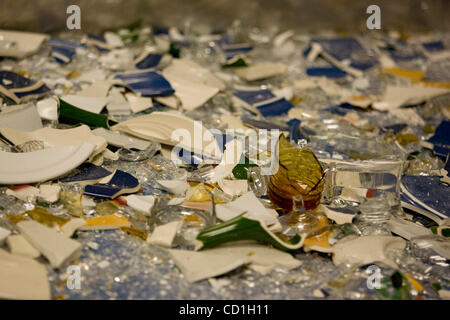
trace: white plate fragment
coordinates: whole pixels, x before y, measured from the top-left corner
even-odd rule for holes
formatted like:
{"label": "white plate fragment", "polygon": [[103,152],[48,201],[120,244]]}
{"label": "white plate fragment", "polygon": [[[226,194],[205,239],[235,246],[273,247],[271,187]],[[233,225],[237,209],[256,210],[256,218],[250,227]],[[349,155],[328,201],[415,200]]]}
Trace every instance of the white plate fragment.
{"label": "white plate fragment", "polygon": [[99,114],[103,109],[106,105],[108,101],[107,98],[101,97],[96,97],[77,95],[66,95],[61,97],[61,99],[70,104],[74,106],[83,110]]}
{"label": "white plate fragment", "polygon": [[193,282],[222,275],[244,265],[248,265],[256,271],[266,274],[276,268],[283,268],[290,270],[300,266],[301,262],[295,259],[288,253],[262,245],[245,243],[247,244],[237,244],[200,251],[174,250],[169,250],[170,255],[176,264],[181,270],[189,282]]}
{"label": "white plate fragment", "polygon": [[236,68],[236,74],[240,77],[248,81],[253,81],[258,80],[265,79],[287,72],[287,66],[281,63],[263,62],[247,67]]}
{"label": "white plate fragment", "polygon": [[31,258],[36,258],[40,256],[41,255],[39,251],[34,248],[22,235],[12,235],[7,238],[7,242],[8,246],[9,247],[12,254],[24,256]]}
{"label": "white plate fragment", "polygon": [[0,298],[7,299],[22,299],[47,300],[51,298],[51,293],[45,266],[29,258],[12,254],[0,249],[0,273],[1,277],[0,286]]}
{"label": "white plate fragment", "polygon": [[175,195],[181,195],[185,194],[185,193],[189,187],[189,185],[186,180],[156,180],[160,188],[171,193]]}
{"label": "white plate fragment", "polygon": [[17,224],[18,228],[27,240],[47,258],[53,268],[59,268],[66,263],[80,256],[81,254],[82,245],[78,242],[68,238],[52,229],[42,225],[40,223],[33,221],[22,221]]}
{"label": "white plate fragment", "polygon": [[126,201],[127,201],[127,205],[136,210],[141,211],[145,213],[150,214],[151,210],[154,206],[155,200],[154,196],[149,195],[149,196],[130,195],[125,197]]}
{"label": "white plate fragment", "polygon": [[333,253],[333,263],[336,265],[349,264],[364,265],[378,262],[382,262],[391,267],[397,268],[397,264],[389,258],[388,253],[391,250],[403,250],[406,244],[405,240],[399,237],[385,236],[365,236],[361,237],[347,237],[335,244],[332,249]]}
{"label": "white plate fragment", "polygon": [[147,240],[148,243],[161,246],[170,248],[172,244],[174,238],[181,223],[180,219],[179,221],[175,221],[159,226],[156,227],[151,235]]}

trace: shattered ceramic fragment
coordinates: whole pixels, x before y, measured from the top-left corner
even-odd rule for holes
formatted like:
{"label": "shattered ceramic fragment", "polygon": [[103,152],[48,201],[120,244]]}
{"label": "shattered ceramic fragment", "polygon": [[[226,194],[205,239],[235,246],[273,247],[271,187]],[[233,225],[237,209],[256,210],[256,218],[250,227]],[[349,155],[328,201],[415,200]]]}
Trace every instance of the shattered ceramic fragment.
{"label": "shattered ceramic fragment", "polygon": [[22,102],[28,101],[34,98],[38,98],[46,95],[50,90],[42,81],[35,81],[31,79],[26,78],[16,73],[9,71],[0,71],[0,93],[13,101],[18,104]]}
{"label": "shattered ceramic fragment", "polygon": [[242,195],[248,191],[248,181],[246,180],[230,180],[220,179],[219,181],[218,179],[218,184],[223,191],[228,194],[232,196],[238,196]]}
{"label": "shattered ceramic fragment", "polygon": [[[211,132],[200,124],[187,117],[178,114],[165,112],[154,112],[150,114],[137,117],[120,123],[112,127],[112,130],[116,130],[127,133],[140,138],[179,147],[195,153],[202,154],[213,157],[218,157],[220,150],[216,139]],[[195,132],[203,137],[202,141],[195,141],[194,137],[196,136]]]}
{"label": "shattered ceramic fragment", "polygon": [[154,196],[147,196],[131,195],[126,197],[127,205],[136,210],[144,212],[148,214],[150,214],[155,202],[155,200]]}
{"label": "shattered ceramic fragment", "polygon": [[13,196],[25,202],[27,202],[29,197],[36,197],[38,196],[40,192],[38,188],[33,187],[29,185],[23,185],[14,187],[11,188],[6,190],[6,194],[9,195]]}
{"label": "shattered ceramic fragment", "polygon": [[75,95],[66,95],[61,97],[61,99],[70,104],[80,109],[94,113],[99,114],[106,105],[108,101],[106,98],[93,97],[89,96]]}
{"label": "shattered ceramic fragment", "polygon": [[39,198],[49,203],[53,203],[59,200],[59,196],[61,189],[61,187],[57,185],[42,184],[44,185],[40,185],[39,190],[38,198]]}
{"label": "shattered ceramic fragment", "polygon": [[36,140],[43,141],[46,146],[69,146],[78,145],[81,143],[87,143],[94,144],[96,147],[91,157],[93,157],[106,149],[107,143],[105,139],[94,135],[87,125],[82,125],[75,128],[69,129],[55,129],[47,127],[30,132],[26,132],[15,129],[6,128],[0,130],[1,134],[17,145],[23,144],[30,141]]}
{"label": "shattered ceramic fragment", "polygon": [[66,237],[69,238],[71,238],[76,231],[82,227],[86,225],[86,223],[84,219],[74,218],[76,219],[72,219],[61,227],[62,234]]}
{"label": "shattered ceramic fragment", "polygon": [[[102,101],[107,97],[108,93],[113,85],[115,81],[107,80],[95,80],[92,85],[78,92],[77,91],[77,96],[83,98],[77,98],[81,100],[85,99],[86,101],[89,97],[96,98],[92,101],[97,103],[98,105],[91,103],[91,106],[95,106],[94,110],[98,110]],[[99,113],[102,110],[100,109]],[[76,103],[76,98],[75,101]]]}
{"label": "shattered ceramic fragment", "polygon": [[138,180],[135,177],[128,173],[120,170],[116,170],[113,174],[104,178],[97,183],[92,185],[86,185],[84,190],[84,194],[95,197],[113,199],[121,195],[121,194],[134,193],[138,191],[141,187]]}
{"label": "shattered ceramic fragment", "polygon": [[12,254],[0,249],[0,273],[2,276],[2,281],[0,281],[0,296],[4,299],[17,299],[50,300],[51,294],[50,285],[47,276],[47,272],[45,266],[29,258],[18,255]]}
{"label": "shattered ceramic fragment", "polygon": [[388,222],[389,229],[394,233],[410,241],[412,237],[427,235],[432,234],[431,230],[423,227],[413,222],[408,221],[403,219],[392,217]]}
{"label": "shattered ceramic fragment", "polygon": [[127,93],[125,96],[133,113],[137,113],[148,109],[154,106],[151,98],[145,97],[141,97],[132,93]]}
{"label": "shattered ceramic fragment", "polygon": [[8,46],[2,45],[0,51],[0,56],[5,57],[12,57],[20,59],[37,52],[43,43],[49,36],[45,34],[17,31],[4,30],[0,30],[0,35],[1,41],[6,43],[10,43],[12,45]]}
{"label": "shattered ceramic fragment", "polygon": [[17,226],[26,239],[48,259],[53,268],[59,268],[66,263],[80,256],[82,246],[79,242],[69,239],[55,231],[34,221],[24,221],[18,223]]}
{"label": "shattered ceramic fragment", "polygon": [[235,102],[243,107],[256,114],[260,114],[264,116],[264,117],[277,116],[285,114],[294,106],[283,97],[274,95],[270,90],[264,89],[266,90],[260,90],[236,91],[233,97]]}
{"label": "shattered ceramic fragment", "polygon": [[327,206],[323,205],[320,205],[320,209],[319,210],[324,212],[328,218],[334,221],[339,225],[348,223],[352,223],[353,220],[356,216],[358,212],[355,210],[350,209],[352,208],[331,208]]}
{"label": "shattered ceramic fragment", "polygon": [[19,130],[27,131],[31,131],[39,129],[43,127],[41,119],[37,110],[32,103],[27,104],[11,106],[6,108],[2,108],[0,114],[0,128],[13,128]]}
{"label": "shattered ceramic fragment", "polygon": [[104,128],[97,128],[92,131],[93,134],[105,138],[108,144],[114,146],[129,149],[146,150],[150,146],[150,142],[136,137],[131,136],[125,133],[115,131],[111,131]]}
{"label": "shattered ceramic fragment", "polygon": [[293,258],[290,254],[271,248],[259,245],[251,244],[237,244],[230,246],[224,246],[199,252],[171,249],[169,253],[176,264],[181,270],[189,282],[194,282],[209,278],[215,277],[229,272],[243,265],[249,265],[253,269],[267,273],[276,268],[284,268],[288,270],[296,268],[300,266],[301,262]]}
{"label": "shattered ceramic fragment", "polygon": [[43,119],[47,120],[54,121],[58,119],[58,105],[57,101],[53,98],[46,98],[48,99],[44,99],[37,102],[36,107],[40,117]]}
{"label": "shattered ceramic fragment", "polygon": [[342,240],[333,246],[333,263],[337,265],[346,264],[366,265],[371,263],[382,262],[394,268],[398,268],[396,264],[388,254],[390,250],[404,250],[406,243],[401,237],[381,236],[365,236],[363,237],[354,237],[356,238],[349,237]]}
{"label": "shattered ceramic fragment", "polygon": [[115,78],[121,80],[123,84],[128,86],[134,91],[144,97],[166,95],[173,94],[174,90],[168,81],[163,76],[156,72],[146,70],[142,72],[135,72],[119,74],[116,75]]}
{"label": "shattered ceramic fragment", "polygon": [[108,230],[117,229],[121,227],[130,227],[131,223],[124,217],[116,214],[111,214],[113,215],[102,216],[90,218],[85,220],[86,224],[85,226],[81,227],[81,230]]}
{"label": "shattered ceramic fragment", "polygon": [[181,220],[177,220],[179,221],[175,221],[156,227],[153,231],[151,235],[146,241],[151,244],[170,248],[177,232],[177,231],[181,224]]}
{"label": "shattered ceramic fragment", "polygon": [[245,80],[250,81],[265,79],[287,72],[287,66],[281,63],[265,62],[264,63],[260,63],[252,65],[248,67],[244,67],[236,69],[236,74]]}
{"label": "shattered ceramic fragment", "polygon": [[187,190],[189,186],[187,182],[184,180],[157,180],[156,182],[158,183],[160,188],[171,193],[175,195],[184,195]]}
{"label": "shattered ceramic fragment", "polygon": [[76,169],[75,173],[67,177],[60,179],[60,182],[67,183],[78,183],[82,185],[92,184],[98,182],[102,179],[113,174],[111,172],[103,168],[104,167],[97,166],[91,163],[83,163]]}
{"label": "shattered ceramic fragment", "polygon": [[2,245],[4,243],[5,239],[9,237],[11,233],[10,231],[4,228],[0,227],[0,245]]}
{"label": "shattered ceramic fragment", "polygon": [[7,243],[11,253],[15,255],[19,255],[34,259],[35,258],[39,257],[41,255],[39,251],[34,248],[25,238],[24,236],[20,235],[12,235],[7,238]]}
{"label": "shattered ceramic fragment", "polygon": [[65,174],[82,163],[90,157],[96,146],[89,143],[83,143],[75,146],[66,146],[54,147],[37,151],[25,153],[12,153],[0,151],[0,157],[2,164],[2,168],[0,168],[0,184],[21,184],[45,181],[56,178]]}
{"label": "shattered ceramic fragment", "polygon": [[240,197],[233,201],[226,204],[219,204],[216,206],[217,218],[223,221],[227,221],[231,219],[235,218],[240,215],[244,212],[246,212],[245,217],[252,219],[256,219],[260,220],[264,222],[266,226],[270,226],[276,224],[278,220],[278,214],[275,210],[266,208],[264,206],[254,194],[251,190]]}

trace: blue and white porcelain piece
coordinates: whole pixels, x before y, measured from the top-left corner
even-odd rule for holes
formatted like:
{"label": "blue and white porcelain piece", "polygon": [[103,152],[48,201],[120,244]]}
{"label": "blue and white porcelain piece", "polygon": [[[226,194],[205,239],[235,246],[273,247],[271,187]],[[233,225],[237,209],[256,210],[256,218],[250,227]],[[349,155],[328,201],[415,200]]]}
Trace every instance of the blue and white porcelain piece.
{"label": "blue and white porcelain piece", "polygon": [[315,77],[325,77],[335,79],[344,78],[348,74],[344,71],[336,67],[311,67],[306,69],[306,73],[308,76]]}
{"label": "blue and white porcelain piece", "polygon": [[70,63],[72,59],[76,52],[77,48],[82,48],[84,46],[72,41],[52,38],[48,42],[52,49],[52,57],[60,64],[65,64]]}
{"label": "blue and white porcelain piece", "polygon": [[269,89],[265,89],[263,90],[251,90],[247,91],[243,90],[234,92],[234,96],[242,102],[251,112],[258,113],[265,117],[278,116],[286,113],[294,106],[283,97],[278,97],[273,94]]}
{"label": "blue and white porcelain piece", "polygon": [[139,93],[143,96],[154,96],[169,95],[174,93],[175,91],[165,77],[158,73],[153,71],[145,71],[141,72],[129,73],[117,74],[115,77],[116,79],[120,79],[134,91]]}
{"label": "blue and white porcelain piece", "polygon": [[440,176],[415,176],[403,175],[401,183],[401,200],[402,206],[425,216],[439,223],[442,220],[450,217],[450,188],[440,182]]}
{"label": "blue and white porcelain piece", "polygon": [[26,98],[38,98],[47,94],[50,90],[41,80],[37,81],[24,77],[19,74],[9,71],[0,71],[0,93],[9,98],[18,104],[26,100]]}
{"label": "blue and white porcelain piece", "polygon": [[[349,60],[350,62],[349,66],[356,69],[364,71],[373,67],[378,63],[376,59],[365,49],[363,47],[357,39],[353,38],[333,38],[329,39],[321,38],[315,38],[311,40],[311,44],[313,43],[317,43],[321,46],[322,50],[335,59],[341,62],[345,60]],[[311,45],[305,50],[304,55],[307,56],[311,49]]]}
{"label": "blue and white porcelain piece", "polygon": [[450,121],[442,121],[436,129],[434,135],[427,141],[432,143],[434,147],[434,153],[439,156],[442,157],[446,158],[447,156],[450,152]]}
{"label": "blue and white porcelain piece", "polygon": [[114,174],[111,178],[107,183],[98,183],[91,185],[87,185],[84,190],[84,194],[94,197],[101,198],[114,199],[123,194],[134,193],[140,189],[140,185],[138,179],[126,172],[120,170],[116,170]]}
{"label": "blue and white porcelain piece", "polygon": [[104,167],[97,166],[91,163],[86,162],[81,165],[77,168],[77,173],[66,178],[60,179],[60,182],[66,183],[70,183],[95,182],[112,174],[111,172],[103,168]]}
{"label": "blue and white porcelain piece", "polygon": [[157,67],[160,62],[162,58],[162,54],[151,53],[149,52],[137,57],[134,61],[136,68],[141,69],[146,69],[153,68]]}

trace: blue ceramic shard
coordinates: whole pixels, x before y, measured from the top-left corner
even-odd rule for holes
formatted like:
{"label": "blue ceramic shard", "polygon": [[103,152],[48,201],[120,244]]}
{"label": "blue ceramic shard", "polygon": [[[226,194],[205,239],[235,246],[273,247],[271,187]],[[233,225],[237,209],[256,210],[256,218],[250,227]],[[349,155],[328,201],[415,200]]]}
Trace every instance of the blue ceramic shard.
{"label": "blue ceramic shard", "polygon": [[169,95],[174,93],[175,91],[167,80],[163,76],[156,72],[150,71],[145,72],[127,73],[122,74],[118,74],[114,77],[121,80],[133,90],[139,93],[143,96],[154,96]]}
{"label": "blue ceramic shard", "polygon": [[99,183],[92,185],[87,185],[84,190],[84,194],[95,197],[113,199],[123,194],[135,193],[135,192],[139,191],[140,187],[139,181],[135,177],[128,173],[120,170],[116,170],[114,174],[111,178],[107,183]]}
{"label": "blue ceramic shard", "polygon": [[303,136],[299,129],[300,123],[301,125],[301,120],[295,118],[290,120],[286,123],[290,126],[289,136],[291,141],[292,141],[295,143],[297,143],[297,141],[302,139],[306,139],[307,138]]}
{"label": "blue ceramic shard", "polygon": [[275,96],[270,90],[266,89],[265,90],[247,91],[236,91],[233,95],[250,105],[252,105],[268,100],[275,98]]}
{"label": "blue ceramic shard", "polygon": [[400,123],[398,124],[391,125],[389,126],[381,127],[381,129],[385,132],[392,130],[395,135],[399,133],[408,126],[407,125],[406,123]]}
{"label": "blue ceramic shard", "polygon": [[434,147],[434,153],[439,156],[445,158],[450,152],[450,121],[442,121],[436,129],[436,130],[433,136],[429,139],[428,138],[428,142],[432,143]]}
{"label": "blue ceramic shard", "polygon": [[86,163],[81,164],[77,169],[77,173],[66,178],[60,179],[60,182],[67,183],[95,183],[113,173],[99,166],[97,166],[91,163]]}
{"label": "blue ceramic shard", "polygon": [[262,129],[272,130],[273,129],[277,129],[281,131],[289,131],[290,127],[287,125],[279,125],[274,123],[270,121],[262,120],[248,114],[245,114],[241,116],[241,118],[242,122],[255,128]]}
{"label": "blue ceramic shard", "polygon": [[341,116],[345,116],[347,114],[348,110],[354,110],[354,107],[351,105],[347,103],[345,103],[338,105],[329,107],[322,110]]}
{"label": "blue ceramic shard", "polygon": [[[353,38],[339,38],[325,39],[317,38],[311,40],[311,43],[318,43],[322,47],[323,51],[330,55],[335,59],[341,62],[344,60],[350,60],[350,67],[364,71],[374,66],[378,63],[376,59],[367,52],[361,45],[359,41]],[[307,56],[311,49],[311,45],[305,50],[304,55]]]}
{"label": "blue ceramic shard", "polygon": [[443,220],[450,217],[449,187],[440,183],[440,176],[415,176],[403,175],[401,182],[401,201],[402,207],[412,210],[429,218],[438,223]]}
{"label": "blue ceramic shard", "polygon": [[110,51],[111,48],[109,46],[105,38],[102,36],[101,35],[87,34],[87,43],[94,46],[96,49],[102,52],[106,52]]}
{"label": "blue ceramic shard", "polygon": [[22,76],[16,73],[9,71],[0,71],[0,93],[12,100],[18,104],[26,99],[31,97],[38,98],[46,94],[51,90],[41,81],[36,81]]}
{"label": "blue ceramic shard", "polygon": [[244,43],[244,44],[223,45],[222,48],[225,54],[226,59],[229,60],[236,56],[241,55],[243,55],[253,50],[253,46],[249,44]]}
{"label": "blue ceramic shard", "polygon": [[293,106],[291,103],[284,98],[280,98],[280,99],[266,103],[267,104],[258,104],[256,107],[259,111],[264,117],[277,116],[279,116],[288,113],[288,112]]}
{"label": "blue ceramic shard", "polygon": [[434,42],[430,42],[422,43],[423,48],[427,51],[432,53],[436,52],[439,52],[445,50],[445,47],[443,42],[441,41],[432,41]]}
{"label": "blue ceramic shard", "polygon": [[70,62],[75,54],[77,48],[83,47],[83,46],[75,42],[67,40],[57,39],[50,39],[49,44],[52,49],[52,57],[60,64],[66,64]]}
{"label": "blue ceramic shard", "polygon": [[322,76],[335,79],[342,78],[344,78],[347,74],[347,73],[336,67],[313,67],[305,69],[308,76],[318,77],[322,77]]}
{"label": "blue ceramic shard", "polygon": [[136,68],[140,69],[144,69],[155,68],[160,62],[162,58],[162,55],[158,54],[148,53],[138,58],[134,61]]}
{"label": "blue ceramic shard", "polygon": [[236,91],[233,95],[254,109],[256,108],[264,117],[274,116],[278,116],[286,113],[294,106],[284,98],[277,98],[270,90],[266,89],[265,90],[241,91]]}

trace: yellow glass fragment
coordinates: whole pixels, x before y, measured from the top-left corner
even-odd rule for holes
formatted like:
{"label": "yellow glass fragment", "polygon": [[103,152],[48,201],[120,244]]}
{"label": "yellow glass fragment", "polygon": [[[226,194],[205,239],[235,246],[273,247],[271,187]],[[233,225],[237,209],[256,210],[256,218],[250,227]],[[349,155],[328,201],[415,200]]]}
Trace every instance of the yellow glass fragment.
{"label": "yellow glass fragment", "polygon": [[66,212],[72,216],[81,217],[83,216],[83,211],[81,202],[82,194],[64,191],[63,190],[60,194],[60,201],[68,211]]}
{"label": "yellow glass fragment", "polygon": [[127,227],[131,225],[131,224],[125,217],[116,215],[117,214],[114,214],[110,215],[102,216],[90,218],[85,220],[86,222],[86,226],[89,227],[113,226],[122,227]]}
{"label": "yellow glass fragment", "polygon": [[121,227],[120,229],[126,232],[131,235],[138,237],[145,241],[146,241],[147,237],[147,234],[145,230],[143,229],[132,227]]}
{"label": "yellow glass fragment", "polygon": [[40,207],[36,207],[36,208],[30,211],[26,211],[25,214],[26,214],[33,220],[51,228],[52,228],[57,225],[62,226],[70,220],[71,219],[55,216],[49,212],[44,208]]}
{"label": "yellow glass fragment", "polygon": [[422,71],[417,71],[404,69],[398,68],[384,68],[385,71],[393,75],[400,77],[404,77],[408,78],[412,81],[418,81],[422,79],[424,77],[425,73]]}
{"label": "yellow glass fragment", "polygon": [[96,210],[97,214],[102,215],[110,215],[116,213],[118,210],[119,204],[115,201],[102,201],[104,202],[97,203],[96,206]]}

